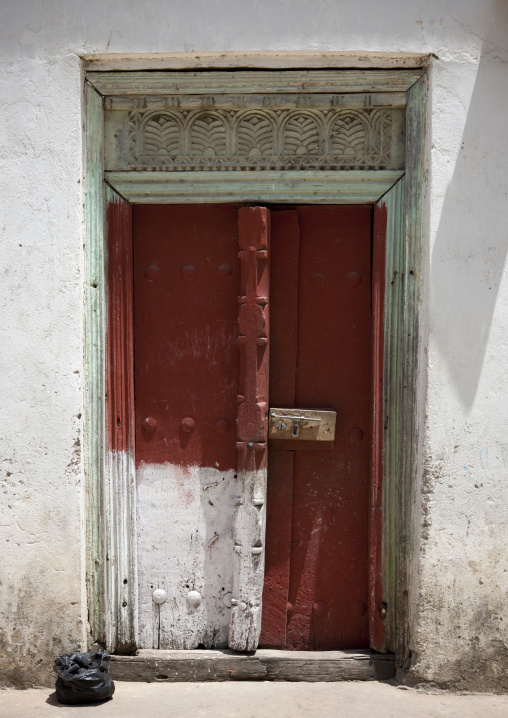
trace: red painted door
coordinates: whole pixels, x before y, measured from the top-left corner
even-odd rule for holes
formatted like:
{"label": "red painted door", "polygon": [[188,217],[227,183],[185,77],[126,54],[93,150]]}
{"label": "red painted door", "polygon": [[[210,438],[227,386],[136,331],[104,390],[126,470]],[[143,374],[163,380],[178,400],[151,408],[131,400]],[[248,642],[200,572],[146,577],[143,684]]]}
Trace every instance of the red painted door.
{"label": "red painted door", "polygon": [[[270,212],[226,205],[139,206],[133,207],[137,524],[139,607],[139,648],[252,647],[259,629],[259,588],[263,582],[263,551],[266,555],[261,644],[305,650],[367,647],[369,445],[371,402],[371,211],[369,207],[301,207]],[[290,451],[274,447],[269,451],[266,543],[263,539],[266,483],[266,432],[268,345],[270,353],[269,405],[288,408],[329,409],[338,412],[334,445],[322,448],[303,442]],[[266,268],[271,224],[270,289]],[[270,308],[270,329],[268,341],[268,304]]]}
{"label": "red painted door", "polygon": [[139,647],[147,648],[190,649],[200,647],[229,647],[239,650],[254,650],[259,640],[264,569],[269,351],[269,278],[268,251],[270,222],[267,208],[239,208],[229,205],[144,206],[133,207],[133,234],[135,329],[134,351],[135,379]]}
{"label": "red painted door", "polygon": [[133,207],[136,453],[139,616],[139,647],[144,648],[190,649],[200,647],[227,647],[233,583],[233,528],[238,492],[237,477],[236,419],[240,361],[237,326],[240,270],[236,207],[227,205],[173,206],[138,205]]}
{"label": "red painted door", "polygon": [[263,622],[260,644],[299,650],[326,650],[369,647],[367,606],[369,585],[368,521],[369,506],[371,394],[371,209],[365,206],[317,207],[272,211],[270,406],[307,409],[331,409],[337,412],[336,437],[332,448],[307,448],[304,442],[294,444],[295,450],[271,449],[269,453],[265,584],[263,600]]}

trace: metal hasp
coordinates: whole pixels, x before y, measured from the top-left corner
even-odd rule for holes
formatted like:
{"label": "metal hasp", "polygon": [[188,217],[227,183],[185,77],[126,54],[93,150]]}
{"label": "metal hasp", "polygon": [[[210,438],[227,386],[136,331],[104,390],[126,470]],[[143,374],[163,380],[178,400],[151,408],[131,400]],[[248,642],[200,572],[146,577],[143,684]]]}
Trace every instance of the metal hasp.
{"label": "metal hasp", "polygon": [[309,410],[293,409],[271,408],[269,412],[269,439],[277,439],[323,441],[332,442],[335,437],[336,411]]}

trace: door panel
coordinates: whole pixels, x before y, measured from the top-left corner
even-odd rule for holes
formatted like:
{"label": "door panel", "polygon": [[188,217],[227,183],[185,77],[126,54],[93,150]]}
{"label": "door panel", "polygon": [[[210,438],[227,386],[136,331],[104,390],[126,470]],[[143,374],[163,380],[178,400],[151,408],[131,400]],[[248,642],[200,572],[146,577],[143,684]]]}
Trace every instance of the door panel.
{"label": "door panel", "polygon": [[[227,646],[233,579],[233,527],[238,491],[235,479],[237,460],[235,428],[239,369],[237,338],[238,297],[240,286],[237,231],[237,209],[233,206],[164,206],[138,205],[133,208],[134,251],[136,443],[140,647],[185,648]],[[153,591],[158,589],[166,592],[167,600],[159,604],[153,600]]]}
{"label": "door panel", "polygon": [[[261,644],[306,650],[368,647],[368,534],[371,391],[371,210],[368,206],[302,207],[272,211],[223,205],[166,206],[138,205],[133,208],[134,258],[136,449],[140,648],[232,647],[242,651],[256,648],[259,632],[265,544],[265,503],[268,510]],[[337,411],[336,440],[321,442],[272,442],[269,452],[267,492],[267,398],[273,406]],[[268,253],[270,226],[272,234],[270,259]]]}
{"label": "door panel", "polygon": [[[292,284],[298,287],[298,312],[295,402],[284,405],[298,408],[329,409],[338,412],[334,448],[317,450],[301,443],[294,452],[271,451],[268,491],[267,578],[261,645],[282,645],[295,650],[324,650],[368,647],[368,554],[369,446],[371,402],[371,211],[369,207],[301,207],[297,209],[299,245],[298,274],[293,267]],[[287,523],[289,510],[291,514],[291,539],[286,640],[282,642],[281,602],[268,614],[275,593],[273,585],[287,575]],[[284,351],[283,340],[274,336],[272,342],[271,406],[279,406],[276,352]],[[276,326],[282,309],[275,301],[279,291],[277,281],[288,283],[288,271],[280,281],[276,266],[272,264],[272,326]],[[281,469],[278,464],[280,453],[293,453],[292,498],[288,499],[288,468]],[[277,212],[273,212],[272,246],[274,263],[278,245]],[[286,499],[281,502],[281,485],[286,486]]]}
{"label": "door panel", "polygon": [[[299,241],[299,226],[298,213],[294,210],[271,212],[271,225],[272,237],[270,259],[270,320],[271,330],[270,353],[270,406],[295,406],[297,343]],[[286,617],[289,587],[292,516],[293,482],[293,451],[274,451],[269,444],[268,467],[266,543],[261,645],[286,646]]]}

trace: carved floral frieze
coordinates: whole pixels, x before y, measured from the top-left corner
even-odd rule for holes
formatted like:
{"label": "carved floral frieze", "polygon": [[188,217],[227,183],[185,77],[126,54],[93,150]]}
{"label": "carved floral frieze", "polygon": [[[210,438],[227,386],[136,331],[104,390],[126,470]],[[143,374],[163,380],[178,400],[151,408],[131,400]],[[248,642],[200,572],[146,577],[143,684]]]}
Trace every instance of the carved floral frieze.
{"label": "carved floral frieze", "polygon": [[190,171],[209,170],[306,170],[391,169],[403,166],[403,152],[400,147],[403,138],[401,133],[403,109],[388,107],[347,107],[329,98],[310,95],[294,99],[285,97],[278,102],[271,98],[257,98],[257,102],[242,103],[236,98],[200,98],[200,102],[174,103],[168,97],[162,106],[128,107],[128,145],[123,153],[125,163],[133,170]]}

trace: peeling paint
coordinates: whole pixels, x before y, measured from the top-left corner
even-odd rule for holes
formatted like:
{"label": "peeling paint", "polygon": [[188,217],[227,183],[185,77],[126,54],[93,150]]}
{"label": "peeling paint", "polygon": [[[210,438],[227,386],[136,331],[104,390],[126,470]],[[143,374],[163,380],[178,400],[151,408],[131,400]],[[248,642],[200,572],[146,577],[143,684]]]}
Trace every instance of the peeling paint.
{"label": "peeling paint", "polygon": [[[207,648],[227,648],[230,611],[224,603],[224,597],[233,590],[233,530],[239,482],[233,470],[224,472],[216,469],[193,466],[183,467],[168,463],[150,464],[142,463],[138,470],[137,524],[138,528],[139,642],[139,648],[193,649],[201,644]],[[163,588],[169,596],[166,603],[157,606],[152,600],[152,591]],[[198,609],[188,606],[187,596],[190,591],[198,591],[203,599]]]}
{"label": "peeling paint", "polygon": [[[508,530],[506,464],[507,385],[508,287],[506,272],[506,200],[508,15],[500,0],[430,0],[425,6],[370,4],[359,20],[357,7],[340,7],[335,0],[313,4],[296,0],[290,8],[260,0],[250,6],[247,24],[244,4],[225,0],[219,14],[206,3],[194,0],[174,10],[172,23],[161,22],[167,3],[152,0],[149,13],[139,3],[69,2],[56,4],[3,2],[0,11],[1,54],[0,165],[2,294],[0,320],[2,414],[0,420],[0,541],[2,572],[0,591],[0,671],[2,684],[53,685],[51,666],[55,653],[84,647],[88,617],[85,596],[85,561],[84,476],[76,442],[83,412],[82,379],[84,257],[82,68],[79,55],[128,54],[150,53],[150,67],[160,68],[155,52],[257,50],[254,64],[260,65],[259,50],[353,53],[356,62],[371,62],[366,54],[373,51],[386,67],[386,52],[400,58],[402,52],[431,54],[429,190],[424,246],[423,343],[427,381],[421,390],[425,397],[424,456],[429,456],[425,477],[417,470],[412,537],[404,535],[414,570],[414,600],[408,615],[412,679],[472,690],[506,690],[507,596],[506,536]],[[211,512],[215,489],[194,488]],[[210,549],[217,554],[224,534],[217,528],[220,538]],[[209,636],[210,645],[223,639]],[[226,55],[221,66],[232,66]]]}

